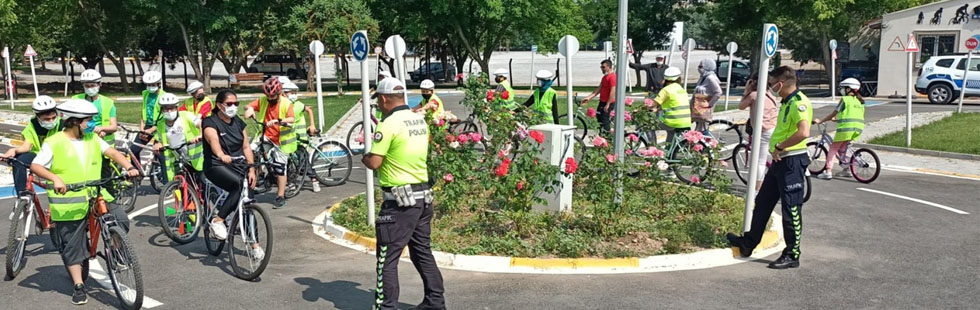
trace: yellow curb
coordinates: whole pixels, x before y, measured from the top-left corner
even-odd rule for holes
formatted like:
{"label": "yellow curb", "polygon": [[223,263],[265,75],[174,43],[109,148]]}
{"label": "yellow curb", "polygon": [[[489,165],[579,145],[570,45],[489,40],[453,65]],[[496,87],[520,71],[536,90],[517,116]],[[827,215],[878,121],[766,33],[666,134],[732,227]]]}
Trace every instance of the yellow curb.
{"label": "yellow curb", "polygon": [[582,268],[639,268],[639,258],[632,257],[628,258],[616,258],[610,259],[588,258],[569,259],[557,258],[549,259],[527,258],[523,258],[511,257],[510,267],[528,267],[538,269],[546,269],[569,268],[573,269]]}
{"label": "yellow curb", "polygon": [[949,172],[931,169],[923,168],[918,168],[914,171],[929,173],[945,175],[961,177],[976,179],[980,179],[980,175],[964,174],[963,173]]}
{"label": "yellow curb", "polygon": [[[767,230],[764,234],[759,244],[758,249],[766,249],[771,248],[778,245],[780,241],[779,233],[771,230]],[[733,257],[737,258],[741,257],[740,250],[738,247],[731,247],[733,253]]]}
{"label": "yellow curb", "polygon": [[342,202],[339,202],[331,206],[328,210],[329,213],[333,213],[337,209],[340,207],[341,203]]}
{"label": "yellow curb", "polygon": [[376,249],[376,239],[362,236],[356,233],[350,231],[344,232],[344,239],[351,242],[365,247],[371,249]]}

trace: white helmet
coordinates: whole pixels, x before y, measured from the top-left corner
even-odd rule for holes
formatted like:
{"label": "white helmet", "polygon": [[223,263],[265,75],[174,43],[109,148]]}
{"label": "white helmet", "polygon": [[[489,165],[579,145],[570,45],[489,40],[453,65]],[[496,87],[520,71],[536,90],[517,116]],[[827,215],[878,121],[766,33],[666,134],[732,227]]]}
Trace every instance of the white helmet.
{"label": "white helmet", "polygon": [[87,69],[82,72],[80,77],[80,81],[84,83],[89,82],[100,82],[102,77],[100,73],[97,71],[93,69]]}
{"label": "white helmet", "polygon": [[299,87],[294,83],[290,82],[286,82],[285,84],[284,82],[282,87],[284,91],[298,91],[299,89]]}
{"label": "white helmet", "polygon": [[56,108],[56,102],[51,96],[41,95],[34,99],[32,106],[34,113],[41,113],[50,111]]}
{"label": "white helmet", "polygon": [[674,81],[675,81],[680,77],[682,73],[680,69],[676,67],[671,67],[666,68],[664,72],[665,80]]}
{"label": "white helmet", "polygon": [[854,78],[847,78],[840,82],[840,87],[845,87],[849,88],[853,90],[859,90],[860,86],[860,81]]}
{"label": "white helmet", "polygon": [[426,89],[431,90],[435,88],[435,87],[434,83],[430,80],[428,79],[424,79],[420,84],[420,88],[422,89]]}
{"label": "white helmet", "polygon": [[186,90],[188,94],[192,94],[198,90],[203,88],[204,87],[203,83],[202,83],[198,81],[192,81],[188,86]]}
{"label": "white helmet", "polygon": [[389,72],[385,70],[380,70],[378,74],[381,76],[388,78],[391,78],[392,76]]}
{"label": "white helmet", "polygon": [[508,69],[500,68],[498,69],[496,69],[493,73],[494,76],[507,76],[509,73]]}
{"label": "white helmet", "polygon": [[554,74],[551,72],[547,70],[541,70],[536,73],[536,78],[539,80],[550,80],[554,78]]}
{"label": "white helmet", "polygon": [[98,113],[95,105],[88,101],[83,99],[70,99],[55,107],[60,114],[62,119],[78,118],[81,119],[87,118],[93,116]]}
{"label": "white helmet", "polygon": [[169,106],[176,105],[180,102],[177,96],[171,93],[165,93],[160,96],[158,104],[159,103],[160,106]]}
{"label": "white helmet", "polygon": [[152,84],[160,82],[162,78],[162,74],[158,71],[148,71],[143,74],[142,80],[144,84]]}

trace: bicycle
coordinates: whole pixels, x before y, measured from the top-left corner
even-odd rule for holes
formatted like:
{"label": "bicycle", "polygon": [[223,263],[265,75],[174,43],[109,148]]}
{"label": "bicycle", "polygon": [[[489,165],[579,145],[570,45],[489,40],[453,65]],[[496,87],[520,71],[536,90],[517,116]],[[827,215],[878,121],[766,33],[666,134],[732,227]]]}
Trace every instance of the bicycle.
{"label": "bicycle", "polygon": [[[682,134],[679,132],[674,134],[674,141],[667,141],[669,149],[666,149],[666,155],[665,161],[678,179],[687,184],[696,184],[692,180],[695,176],[700,180],[704,180],[708,175],[710,165],[714,162],[710,147],[702,140],[692,144],[686,140]],[[626,134],[627,137],[637,137],[635,138],[626,138],[626,148],[630,150],[633,155],[643,158],[650,157],[641,154],[640,150],[648,148],[651,145],[658,145],[655,140],[651,142],[647,133],[655,133],[655,131],[633,131]],[[699,151],[695,145],[700,145]],[[656,139],[655,134],[652,139]]]}
{"label": "bicycle", "polygon": [[[25,266],[27,261],[26,247],[32,224],[36,235],[40,235],[52,227],[50,213],[43,208],[33,186],[28,186],[26,191],[30,193],[28,200],[16,199],[15,204],[10,216],[11,224],[9,229],[5,263],[7,279],[14,279]],[[3,161],[11,166],[19,166],[29,169],[30,164],[11,158]],[[37,185],[43,188],[46,185],[36,180],[34,173],[28,173],[27,185]]]}
{"label": "bicycle", "polygon": [[[744,142],[741,128],[745,123],[736,123],[723,119],[715,119],[708,123],[709,135],[712,138],[717,140],[719,144],[726,148],[730,146],[736,146]],[[720,160],[730,160],[735,157],[724,157]]]}
{"label": "bicycle", "polygon": [[337,186],[345,183],[349,178],[353,164],[351,150],[341,142],[331,139],[322,139],[317,131],[309,139],[298,138],[298,146],[296,151],[290,155],[287,170],[288,186],[285,194],[286,198],[296,197],[305,185],[310,175],[321,184],[327,186]]}
{"label": "bicycle", "polygon": [[[228,238],[222,241],[215,238],[211,231],[210,224],[213,218],[217,213],[215,209],[228,197],[228,193],[209,183],[205,196],[207,213],[205,217],[208,224],[204,225],[205,245],[210,255],[217,256],[221,253],[225,243],[228,243],[228,253],[235,276],[246,281],[252,281],[261,275],[269,263],[273,250],[273,234],[271,222],[265,210],[252,203],[248,198],[249,186],[246,178],[243,183],[243,189],[235,211],[226,218],[225,222],[230,229]],[[259,168],[263,164],[246,164],[244,156],[232,157],[236,165],[244,168],[251,167]],[[265,255],[257,262],[254,249],[260,247],[260,242],[265,244]],[[236,249],[236,244],[245,246],[241,249]],[[239,266],[239,263],[246,263],[248,266]],[[239,255],[243,256],[244,260],[235,257]]]}
{"label": "bicycle", "polygon": [[[256,170],[256,181],[255,192],[261,194],[269,192],[273,187],[278,186],[275,172],[277,163],[270,159],[274,156],[287,158],[286,167],[281,167],[281,169],[288,169],[288,156],[281,149],[281,148],[264,135],[267,126],[263,123],[253,120],[259,128],[250,145],[255,157],[258,166]],[[291,186],[287,177],[287,189]],[[284,123],[280,126],[289,126]]]}
{"label": "bicycle", "polygon": [[[123,227],[118,224],[114,215],[108,212],[108,206],[102,195],[101,189],[127,177],[122,175],[103,179],[66,185],[68,192],[87,190],[96,197],[89,199],[90,209],[87,216],[89,243],[89,259],[82,262],[83,272],[83,277],[87,277],[90,261],[96,258],[102,258],[105,265],[103,269],[107,273],[113,288],[124,309],[141,309],[144,296],[144,290],[140,265],[133,246]],[[100,238],[103,242],[102,251],[98,249]],[[53,188],[52,184],[48,183],[47,188]]]}
{"label": "bicycle", "polygon": [[[849,142],[845,147],[838,152],[839,166],[848,168],[855,180],[866,184],[875,181],[880,174],[881,166],[879,157],[873,150],[866,148],[862,148],[854,149]],[[829,154],[828,147],[833,142],[833,138],[827,132],[827,125],[822,123],[818,125],[822,132],[820,141],[807,142],[807,149],[810,155],[811,162],[808,169],[811,174],[818,174],[824,171],[826,164],[826,159]]]}
{"label": "bicycle", "polygon": [[159,194],[158,203],[158,216],[164,233],[172,240],[180,244],[186,244],[193,241],[196,237],[201,225],[200,220],[202,216],[200,207],[202,199],[202,187],[198,179],[194,174],[201,173],[194,171],[189,159],[180,149],[192,143],[185,143],[175,147],[165,146],[165,150],[171,150],[177,157],[175,164],[175,174],[172,180],[165,185]]}
{"label": "bicycle", "polygon": [[[143,178],[148,177],[150,182],[151,187],[155,192],[159,193],[164,183],[160,177],[161,173],[167,173],[161,169],[156,161],[155,156],[151,155],[144,163],[139,154],[132,154],[130,147],[134,145],[146,150],[150,150],[152,153],[153,148],[150,144],[152,140],[146,145],[141,144],[134,142],[135,136],[146,132],[132,130],[122,125],[117,126],[123,133],[122,146],[116,148],[125,156],[130,159],[134,166],[140,171],[141,179],[136,181],[137,185],[141,183]],[[130,212],[131,208],[127,207],[126,211]]]}
{"label": "bicycle", "polygon": [[[733,149],[731,158],[733,169],[736,173],[737,176],[743,184],[748,185],[748,176],[751,157],[751,132],[746,125],[748,135],[748,140],[739,144]],[[804,186],[804,195],[803,202],[807,202],[810,198],[812,193],[811,174],[809,171],[805,171]],[[759,175],[758,180],[763,180],[766,175]],[[767,167],[771,166],[771,161],[764,163]]]}
{"label": "bicycle", "polygon": [[[365,148],[365,143],[363,135],[363,127],[364,121],[353,124],[346,137],[345,146],[353,152],[363,153]],[[379,122],[379,118],[377,115],[377,104],[371,104],[370,116],[370,120],[372,125],[371,132],[375,131]]]}

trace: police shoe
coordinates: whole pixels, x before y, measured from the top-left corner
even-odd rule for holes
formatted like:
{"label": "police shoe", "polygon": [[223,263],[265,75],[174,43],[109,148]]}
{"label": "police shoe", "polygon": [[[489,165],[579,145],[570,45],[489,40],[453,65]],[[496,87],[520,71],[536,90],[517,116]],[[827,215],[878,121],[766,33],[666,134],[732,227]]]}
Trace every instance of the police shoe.
{"label": "police shoe", "polygon": [[741,257],[750,257],[754,249],[747,247],[744,243],[743,238],[738,236],[733,233],[729,233],[725,236],[729,242],[730,246],[739,248],[740,253]]}
{"label": "police shoe", "polygon": [[783,254],[777,260],[769,264],[767,268],[780,270],[782,269],[795,268],[800,267],[799,258],[793,258],[792,256]]}

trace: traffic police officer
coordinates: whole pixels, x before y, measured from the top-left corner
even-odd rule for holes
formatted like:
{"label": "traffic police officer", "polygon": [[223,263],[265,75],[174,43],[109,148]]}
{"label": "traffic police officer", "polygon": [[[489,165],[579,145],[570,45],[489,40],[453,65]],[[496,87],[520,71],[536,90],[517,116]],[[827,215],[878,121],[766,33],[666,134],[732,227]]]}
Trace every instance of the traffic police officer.
{"label": "traffic police officer", "polygon": [[776,127],[771,139],[770,150],[774,162],[767,173],[755,201],[750,231],[740,237],[729,233],[728,238],[731,245],[738,247],[742,256],[748,257],[760,242],[771,214],[778,200],[782,202],[782,215],[783,231],[786,247],[779,258],[767,267],[775,269],[799,268],[800,244],[802,225],[802,216],[801,212],[803,201],[805,171],[810,162],[806,148],[812,117],[812,108],[809,99],[797,89],[797,82],[795,70],[787,66],[782,66],[769,73],[769,87],[772,92],[778,94],[782,99]]}
{"label": "traffic police officer", "polygon": [[426,122],[422,116],[412,112],[406,104],[404,96],[405,85],[395,78],[386,78],[378,84],[379,106],[384,116],[378,125],[371,151],[361,160],[367,168],[378,171],[378,179],[382,188],[384,201],[376,221],[378,281],[376,291],[375,309],[396,309],[398,305],[399,290],[397,264],[400,256],[406,244],[410,249],[410,258],[421,276],[425,286],[423,302],[416,309],[445,309],[443,279],[432,254],[430,244],[430,226],[433,215],[433,197],[427,169],[427,161],[429,138]]}

